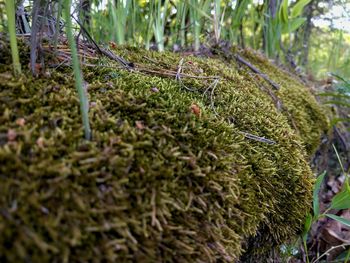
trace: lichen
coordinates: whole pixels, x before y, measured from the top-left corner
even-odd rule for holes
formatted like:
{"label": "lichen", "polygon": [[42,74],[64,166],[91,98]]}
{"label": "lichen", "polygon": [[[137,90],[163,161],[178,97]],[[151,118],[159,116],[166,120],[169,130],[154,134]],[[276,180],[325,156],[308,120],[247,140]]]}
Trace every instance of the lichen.
{"label": "lichen", "polygon": [[[151,52],[124,46],[113,51],[135,65],[135,71],[127,71],[110,62],[108,67],[100,66],[83,68],[90,101],[90,118],[93,137],[91,142],[84,141],[78,102],[71,75],[66,68],[51,71],[49,76],[33,79],[27,71],[25,77],[13,80],[4,61],[0,59],[0,191],[0,261],[17,262],[26,260],[32,262],[102,262],[231,262],[238,259],[244,252],[246,258],[266,253],[300,231],[305,212],[309,208],[313,176],[306,160],[305,142],[301,135],[291,127],[288,116],[276,108],[270,97],[244,72],[234,63],[230,64],[220,59],[199,58],[192,56],[182,57],[177,54]],[[317,103],[305,101],[302,110],[305,119],[322,119]],[[180,80],[164,73],[177,71],[183,57]],[[248,138],[247,133],[274,142],[268,143]],[[307,98],[313,98],[306,89],[298,86],[298,91]],[[300,117],[294,117],[299,129],[303,123]],[[314,137],[322,131],[315,125]],[[280,97],[285,94],[283,85]],[[142,68],[155,72],[138,70]]]}

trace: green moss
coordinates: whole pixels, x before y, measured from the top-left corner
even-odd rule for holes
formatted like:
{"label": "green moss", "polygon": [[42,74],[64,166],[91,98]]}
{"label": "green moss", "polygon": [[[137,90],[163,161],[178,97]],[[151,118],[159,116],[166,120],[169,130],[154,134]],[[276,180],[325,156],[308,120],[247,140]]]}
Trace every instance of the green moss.
{"label": "green moss", "polygon": [[[305,158],[305,149],[299,135],[291,128],[289,118],[276,108],[269,97],[247,74],[219,59],[202,59],[190,56],[184,58],[182,73],[197,77],[182,77],[183,86],[175,80],[175,76],[164,76],[170,72],[176,72],[181,58],[176,54],[149,52],[132,48],[121,48],[114,51],[136,65],[136,69],[153,69],[151,73],[100,67],[83,69],[91,102],[90,115],[93,138],[91,142],[84,141],[77,98],[71,77],[61,73],[67,70],[51,72],[50,78],[33,79],[29,77],[18,80],[8,78],[4,65],[0,66],[0,163],[0,233],[0,261],[15,262],[26,260],[34,262],[85,262],[89,261],[128,262],[231,262],[237,259],[247,250],[246,258],[261,255],[298,233],[311,200],[312,174]],[[317,118],[320,109],[312,101],[308,111],[303,112],[305,118]],[[274,145],[247,138],[244,132],[271,140]],[[214,76],[219,78],[217,84],[213,78],[204,79],[197,76]],[[299,89],[305,96],[312,97],[306,89]],[[200,108],[200,114],[193,113],[193,107]],[[17,121],[25,118],[25,124]],[[18,135],[11,139],[14,132]]]}
{"label": "green moss", "polygon": [[321,135],[327,132],[329,128],[329,123],[326,117],[325,110],[320,107],[315,98],[310,92],[305,91],[306,87],[298,78],[291,75],[271,63],[265,58],[252,51],[244,50],[241,54],[250,61],[264,73],[281,86],[281,89],[275,93],[282,102],[286,109],[285,115],[289,114],[293,118],[289,118],[290,124],[296,131],[301,138],[304,145],[309,156],[313,154],[317,148],[320,142]]}

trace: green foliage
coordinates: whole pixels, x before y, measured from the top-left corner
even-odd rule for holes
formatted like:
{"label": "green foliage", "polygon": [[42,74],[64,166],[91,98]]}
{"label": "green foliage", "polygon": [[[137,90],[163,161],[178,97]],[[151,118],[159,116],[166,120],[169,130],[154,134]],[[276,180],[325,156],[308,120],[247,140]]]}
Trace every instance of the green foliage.
{"label": "green foliage", "polygon": [[281,23],[286,24],[288,23],[288,0],[282,0],[282,2],[280,6],[279,13],[279,19]]}
{"label": "green foliage", "polygon": [[82,75],[80,68],[77,50],[74,37],[72,31],[72,25],[70,12],[71,2],[70,0],[64,0],[64,5],[63,14],[65,18],[66,24],[66,33],[72,55],[72,61],[76,87],[80,104],[80,109],[82,117],[82,121],[84,129],[85,139],[90,140],[91,138],[91,130],[89,122],[89,118],[88,114],[89,108],[89,104],[86,92],[88,91],[84,87]]}
{"label": "green foliage", "polygon": [[[304,224],[304,227],[302,235],[302,240],[305,245],[306,245],[307,237],[312,225],[313,221],[313,215],[312,217],[311,213],[307,213],[306,216]],[[313,212],[316,213],[316,211]]]}
{"label": "green foliage", "polygon": [[[325,176],[326,175],[326,171],[323,172],[323,173],[318,176],[314,187],[313,194],[313,217],[316,218],[319,216],[319,192]],[[309,222],[307,222],[307,225],[309,225]],[[309,230],[309,227],[308,228]]]}
{"label": "green foliage", "polygon": [[210,0],[206,0],[202,1],[198,0],[186,0],[189,5],[189,9],[190,19],[193,30],[194,46],[194,51],[198,51],[200,47],[200,35],[203,29],[204,24],[203,19],[205,18],[210,19],[210,17],[208,14],[208,10],[210,6]]}
{"label": "green foliage", "polygon": [[294,18],[301,16],[304,8],[305,8],[305,6],[309,4],[312,0],[298,0],[296,4],[291,8],[291,17]]}
{"label": "green foliage", "polygon": [[223,10],[222,11],[221,4],[221,0],[217,0],[215,1],[214,2],[214,9],[212,21],[213,25],[214,36],[215,38],[215,43],[219,43],[219,42],[221,39],[221,31],[225,14],[226,7],[225,5]]}
{"label": "green foliage", "polygon": [[[348,227],[350,227],[350,220],[345,218],[343,218],[339,216],[332,214],[326,214],[324,215],[332,219],[337,221],[342,224]],[[348,195],[347,198],[350,199],[350,195]]]}
{"label": "green foliage", "polygon": [[306,18],[301,17],[298,17],[294,18],[288,19],[288,22],[284,24],[282,24],[282,34],[286,34],[289,33],[294,32],[302,26],[306,20]]}
{"label": "green foliage", "polygon": [[332,76],[336,78],[339,82],[340,81],[336,86],[336,88],[339,94],[343,95],[343,98],[349,98],[350,88],[350,81],[339,75],[333,73]]}
{"label": "green foliage", "polygon": [[180,1],[177,6],[176,19],[176,25],[175,25],[173,30],[173,34],[175,37],[174,43],[177,44],[178,44],[182,47],[184,47],[186,43],[185,41],[186,37],[186,18],[188,14],[188,6],[185,1]]}
{"label": "green foliage", "polygon": [[[319,93],[320,96],[323,96],[329,98],[325,103],[325,104],[329,104],[336,105],[343,108],[348,109],[350,109],[350,81],[347,80],[341,76],[340,76],[336,74],[332,74],[332,76],[336,78],[339,82],[335,85],[336,91],[334,92],[327,92]],[[340,118],[336,117],[332,119],[331,125],[335,125],[340,122],[349,122],[350,118]]]}
{"label": "green foliage", "polygon": [[312,72],[318,77],[327,77],[330,72],[334,72],[337,76],[342,76],[348,79],[350,78],[349,71],[348,69],[350,64],[350,37],[349,33],[344,33],[339,30],[317,29],[316,33],[317,37],[311,38],[310,49],[309,64],[308,66],[311,72]]}
{"label": "green foliage", "polygon": [[[268,57],[281,60],[288,63],[292,62],[285,57],[290,55],[294,64],[305,66],[304,70],[312,72],[318,77],[323,76],[330,71],[347,76],[347,69],[350,64],[349,35],[337,30],[325,30],[317,27],[310,32],[306,32],[306,15],[304,11],[307,6],[314,4],[309,0],[289,1],[283,0],[275,7],[276,14],[272,14],[267,0],[263,3],[247,0],[233,2],[229,1],[209,0],[202,1],[196,0],[176,0],[171,2],[154,0],[149,1],[139,0],[117,0],[113,5],[111,0],[107,6],[101,6],[92,10],[92,35],[100,42],[116,41],[118,43],[126,43],[136,46],[142,46],[149,50],[153,45],[160,49],[172,49],[176,44],[176,51],[180,48],[186,48],[192,45],[195,51],[199,50],[201,43],[208,44],[218,43],[222,40],[236,44],[249,46],[255,49],[263,49]],[[306,47],[305,39],[311,33],[310,48]],[[305,55],[310,61],[308,65],[302,65]],[[308,54],[302,51],[306,48],[310,50]],[[102,3],[98,0],[96,5]]]}
{"label": "green foliage", "polygon": [[[236,36],[236,40],[239,33],[239,27],[241,26],[243,18],[245,15],[248,8],[248,6],[251,2],[251,0],[242,0],[244,1],[239,1],[236,5],[231,14],[232,22],[232,26],[233,35]],[[255,17],[255,15],[252,15],[251,18]]]}
{"label": "green foliage", "polygon": [[[342,190],[332,197],[331,204],[326,210],[320,213],[319,208],[319,192],[322,184],[325,178],[326,172],[324,172],[318,176],[316,182],[314,186],[313,195],[313,216],[309,213],[307,213],[306,218],[304,222],[304,229],[301,237],[307,259],[307,262],[309,262],[307,242],[307,237],[313,223],[317,222],[321,218],[327,217],[336,221],[350,228],[350,220],[333,214],[327,213],[332,209],[341,210],[350,208],[350,185],[349,181],[350,179],[349,174],[345,172],[344,168],[337,151],[334,145],[333,146],[334,150],[336,154],[343,173],[345,174],[346,178]],[[348,258],[348,253],[345,257]]]}
{"label": "green foliage", "polygon": [[8,19],[8,30],[10,37],[11,50],[12,54],[12,59],[14,74],[15,75],[17,76],[21,74],[21,64],[20,64],[18,51],[16,35],[15,14],[15,4],[13,0],[6,0],[5,3],[6,8],[6,12]]}
{"label": "green foliage", "polygon": [[164,51],[164,35],[165,25],[167,20],[167,16],[168,6],[169,0],[165,0],[163,4],[161,0],[151,0],[152,9],[153,11],[152,15],[153,19],[153,26],[156,43],[159,51]]}
{"label": "green foliage", "polygon": [[[91,5],[90,22],[87,28],[97,42],[106,43],[113,41],[119,44],[130,44],[136,46],[142,46],[148,49],[155,45],[160,50],[173,48],[176,43],[176,49],[192,46],[197,52],[201,44],[214,43],[218,43],[222,40],[263,50],[271,58],[278,59],[290,63],[286,56],[292,54],[293,63],[302,64],[304,57],[304,41],[305,35],[312,35],[310,45],[310,51],[307,56],[310,62],[304,69],[318,76],[324,76],[328,72],[336,72],[341,75],[348,77],[347,69],[350,65],[349,36],[340,30],[325,30],[317,27],[311,32],[305,32],[305,7],[314,4],[310,0],[288,1],[277,1],[276,14],[272,14],[269,9],[268,1],[261,2],[249,0],[235,1],[204,0],[206,1],[192,0],[160,1],[156,0],[147,1],[143,0],[123,0],[109,1],[95,0]],[[60,9],[60,0],[57,5]]]}
{"label": "green foliage", "polygon": [[108,9],[111,13],[112,21],[110,22],[114,29],[116,33],[116,40],[118,44],[125,44],[126,30],[126,25],[127,17],[130,16],[131,11],[130,9],[131,5],[131,1],[125,0],[116,0],[114,4],[111,0],[109,0],[108,3]]}
{"label": "green foliage", "polygon": [[321,217],[319,209],[319,193],[323,182],[326,175],[326,171],[325,171],[317,177],[314,187],[313,192],[313,214],[312,216],[309,212],[306,214],[306,218],[304,222],[304,228],[301,237],[302,243],[306,252],[306,256],[307,262],[309,262],[307,243],[307,239],[310,229],[311,231],[312,224],[318,220]]}
{"label": "green foliage", "polygon": [[349,183],[345,183],[343,187],[342,191],[341,191],[335,195],[332,199],[330,208],[339,210],[346,209],[350,208],[350,188],[348,184]]}

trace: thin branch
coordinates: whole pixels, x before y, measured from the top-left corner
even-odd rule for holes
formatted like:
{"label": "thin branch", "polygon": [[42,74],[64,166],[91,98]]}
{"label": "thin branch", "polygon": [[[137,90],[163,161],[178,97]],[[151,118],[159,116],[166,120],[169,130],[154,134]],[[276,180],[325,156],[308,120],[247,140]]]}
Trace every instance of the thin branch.
{"label": "thin branch", "polygon": [[176,80],[179,82],[180,86],[184,88],[189,91],[193,92],[197,90],[189,88],[182,82],[181,78],[181,74],[183,62],[183,60],[185,59],[181,58],[175,77],[175,81]]}
{"label": "thin branch", "polygon": [[118,56],[117,56],[112,52],[109,50],[105,49],[101,47],[96,43],[92,37],[85,28],[80,22],[79,20],[72,16],[74,19],[78,24],[84,33],[87,37],[92,43],[96,48],[99,53],[104,55],[106,56],[112,60],[114,60],[121,64],[126,68],[130,70],[131,69],[133,68],[132,63],[126,61],[122,58]]}
{"label": "thin branch", "polygon": [[215,108],[214,101],[214,93],[217,86],[220,80],[219,78],[215,79],[213,81],[204,92],[203,95],[203,96],[207,94],[206,93],[210,90],[210,106],[216,115],[218,115],[218,114]]}
{"label": "thin branch", "polygon": [[253,73],[248,72],[248,74],[251,78],[251,79],[256,85],[260,90],[268,94],[274,103],[277,110],[285,112],[288,116],[288,118],[290,121],[295,131],[297,131],[299,134],[299,130],[296,124],[292,115],[289,111],[284,105],[281,100],[274,92],[266,87],[261,83],[261,84],[258,83],[252,75]]}
{"label": "thin branch", "polygon": [[[141,72],[153,74],[161,76],[176,77],[177,72],[175,71],[165,70],[161,70],[157,71],[143,67],[137,67],[137,65],[135,62],[135,70]],[[186,78],[203,79],[218,79],[218,77],[216,76],[196,76],[182,73],[181,76],[181,78]]]}
{"label": "thin branch", "polygon": [[347,248],[345,247],[350,245],[350,243],[343,243],[343,244],[335,246],[333,246],[317,258],[316,259],[312,261],[312,263],[316,263],[317,262],[323,257],[329,255],[329,253],[333,250],[338,249],[336,248],[341,248],[345,249]]}
{"label": "thin branch", "polygon": [[245,137],[249,139],[265,143],[272,145],[277,143],[273,140],[267,139],[263,137],[261,137],[245,132],[238,132],[241,134]]}
{"label": "thin branch", "polygon": [[179,63],[179,64],[175,78],[176,80],[180,80],[181,76],[181,74],[183,62],[184,59],[182,57]]}
{"label": "thin branch", "polygon": [[250,68],[253,72],[258,74],[265,80],[274,88],[277,90],[281,89],[280,88],[280,87],[277,83],[272,80],[265,74],[260,71],[260,70],[237,54],[234,56],[238,62],[239,62],[245,65]]}

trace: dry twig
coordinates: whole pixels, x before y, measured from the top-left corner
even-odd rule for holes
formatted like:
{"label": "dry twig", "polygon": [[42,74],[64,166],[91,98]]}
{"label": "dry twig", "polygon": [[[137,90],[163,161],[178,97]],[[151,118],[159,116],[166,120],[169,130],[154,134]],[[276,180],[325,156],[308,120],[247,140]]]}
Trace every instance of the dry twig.
{"label": "dry twig", "polygon": [[234,56],[238,62],[239,62],[245,65],[250,68],[253,72],[258,74],[265,80],[270,84],[271,84],[271,86],[277,90],[281,89],[280,88],[280,87],[277,83],[273,81],[265,74],[260,71],[260,70],[237,54]]}
{"label": "dry twig", "polygon": [[316,263],[317,262],[325,256],[326,256],[333,250],[338,249],[336,248],[341,248],[346,249],[346,246],[350,246],[350,243],[345,243],[340,245],[334,246],[333,246],[321,255],[314,260],[313,259],[312,263]]}
{"label": "dry twig", "polygon": [[272,145],[277,143],[276,142],[272,140],[264,138],[265,137],[261,137],[245,132],[238,132],[241,134],[245,137],[249,139],[265,143]]}

